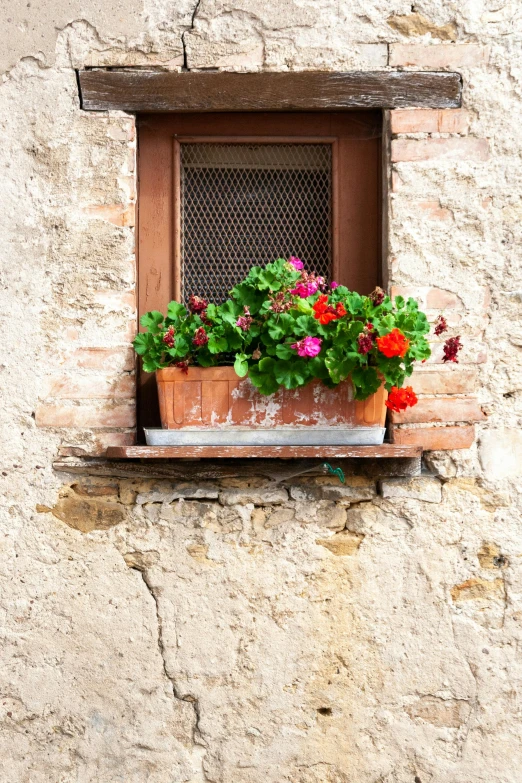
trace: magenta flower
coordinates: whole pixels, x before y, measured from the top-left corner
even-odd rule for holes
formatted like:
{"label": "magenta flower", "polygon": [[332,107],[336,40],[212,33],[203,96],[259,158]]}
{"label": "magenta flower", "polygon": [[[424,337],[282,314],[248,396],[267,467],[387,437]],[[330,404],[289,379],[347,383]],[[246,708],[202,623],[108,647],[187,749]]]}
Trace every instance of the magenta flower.
{"label": "magenta flower", "polygon": [[320,353],[322,340],[319,338],[308,336],[297,342],[289,346],[296,351],[300,357],[308,357],[312,358],[316,356]]}
{"label": "magenta flower", "polygon": [[292,256],[288,259],[288,263],[292,265],[297,270],[303,270],[304,268],[304,264],[299,258]]}
{"label": "magenta flower", "polygon": [[333,289],[337,288],[339,285],[336,281],[332,281],[330,285],[330,288]]}
{"label": "magenta flower", "polygon": [[318,279],[307,283],[301,282],[298,283],[295,288],[290,291],[291,294],[299,296],[301,298],[306,298],[316,293],[319,287]]}

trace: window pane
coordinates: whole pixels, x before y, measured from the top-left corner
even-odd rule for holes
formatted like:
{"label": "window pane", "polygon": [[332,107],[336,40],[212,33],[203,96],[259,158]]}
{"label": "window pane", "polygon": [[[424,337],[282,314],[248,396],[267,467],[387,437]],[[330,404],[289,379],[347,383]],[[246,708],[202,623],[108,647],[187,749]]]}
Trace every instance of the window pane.
{"label": "window pane", "polygon": [[223,301],[232,287],[245,276],[252,265],[263,265],[279,257],[297,256],[303,260],[307,269],[328,278],[331,274],[332,246],[332,157],[330,144],[251,144],[181,143],[181,261],[182,295],[185,302],[192,293],[219,302]]}

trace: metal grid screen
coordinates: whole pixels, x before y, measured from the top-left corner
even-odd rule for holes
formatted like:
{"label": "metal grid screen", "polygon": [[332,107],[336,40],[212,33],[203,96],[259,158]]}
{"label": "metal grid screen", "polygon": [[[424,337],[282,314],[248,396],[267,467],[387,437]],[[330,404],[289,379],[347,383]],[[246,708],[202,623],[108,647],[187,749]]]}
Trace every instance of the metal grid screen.
{"label": "metal grid screen", "polygon": [[332,247],[332,153],[330,144],[311,144],[181,143],[181,190],[180,207],[181,229],[181,280],[183,301],[193,293],[219,303],[227,298],[229,290],[246,275],[251,265],[263,265],[279,257],[297,256],[303,260],[307,269],[328,278],[331,273]]}

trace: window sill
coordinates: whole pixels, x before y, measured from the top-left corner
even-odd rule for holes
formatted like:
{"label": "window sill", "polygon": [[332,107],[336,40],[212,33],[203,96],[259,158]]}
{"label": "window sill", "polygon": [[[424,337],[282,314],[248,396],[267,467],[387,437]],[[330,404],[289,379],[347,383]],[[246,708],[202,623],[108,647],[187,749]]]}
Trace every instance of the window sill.
{"label": "window sill", "polygon": [[190,459],[227,458],[282,459],[365,458],[377,459],[388,458],[412,458],[421,457],[423,447],[414,445],[385,444],[377,446],[224,446],[139,446],[109,447],[105,453],[108,459]]}

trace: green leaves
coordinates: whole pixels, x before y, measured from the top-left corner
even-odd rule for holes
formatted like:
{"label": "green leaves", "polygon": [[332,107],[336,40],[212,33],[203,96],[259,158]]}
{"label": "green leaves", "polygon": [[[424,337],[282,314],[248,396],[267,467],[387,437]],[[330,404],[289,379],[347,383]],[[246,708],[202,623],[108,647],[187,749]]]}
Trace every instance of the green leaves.
{"label": "green leaves", "polygon": [[[316,378],[331,387],[351,377],[356,399],[364,399],[378,389],[381,383],[400,387],[413,370],[414,362],[429,358],[430,347],[426,337],[431,327],[414,299],[397,296],[393,302],[387,295],[380,304],[343,286],[304,298],[290,294],[302,274],[284,259],[280,258],[263,267],[252,267],[248,275],[232,289],[230,298],[221,304],[208,303],[204,313],[190,313],[182,303],[170,302],[165,318],[159,311],[148,312],[140,319],[145,331],[135,337],[134,347],[148,373],[184,359],[200,366],[233,365],[238,376],[247,376],[263,395],[273,394],[278,388],[295,389]],[[410,343],[405,357],[385,357],[371,337],[388,335],[394,329],[398,329]],[[291,345],[307,337],[321,337],[321,352],[314,358],[299,357]],[[320,324],[312,308],[320,295],[327,297],[326,304],[338,317],[326,324]],[[205,345],[194,345],[194,334],[202,328],[209,338]],[[246,319],[237,326],[239,317]]]}
{"label": "green leaves", "polygon": [[325,365],[334,384],[337,384],[346,379],[357,365],[358,361],[357,354],[355,356],[346,354],[341,348],[333,347],[326,352]]}
{"label": "green leaves", "polygon": [[265,357],[259,361],[257,365],[251,366],[249,370],[249,377],[254,386],[264,395],[270,395],[276,392],[279,386],[279,382],[275,379],[274,372],[275,360],[269,357]]}
{"label": "green leaves", "polygon": [[377,371],[375,367],[360,367],[352,371],[351,378],[354,389],[354,395],[355,399],[362,400],[375,393],[380,387],[382,382],[379,378]]}
{"label": "green leaves", "polygon": [[210,334],[207,346],[209,351],[213,354],[217,354],[226,351],[228,346],[227,340],[222,336],[215,334]]}
{"label": "green leaves", "polygon": [[186,308],[181,304],[175,301],[171,301],[168,306],[167,313],[167,317],[172,320],[175,321],[187,314]]}
{"label": "green leaves", "polygon": [[149,330],[153,334],[157,334],[159,331],[159,327],[163,322],[164,318],[162,314],[158,311],[150,311],[142,316],[140,321],[141,325]]}
{"label": "green leaves", "polygon": [[234,364],[234,369],[236,373],[239,377],[245,377],[247,374],[249,369],[248,364],[248,356],[244,354],[238,353],[236,356]]}
{"label": "green leaves", "polygon": [[290,361],[283,360],[275,363],[273,368],[274,376],[278,384],[282,385],[288,389],[293,389],[306,383],[310,376],[308,367],[306,361],[300,358],[297,358]]}

